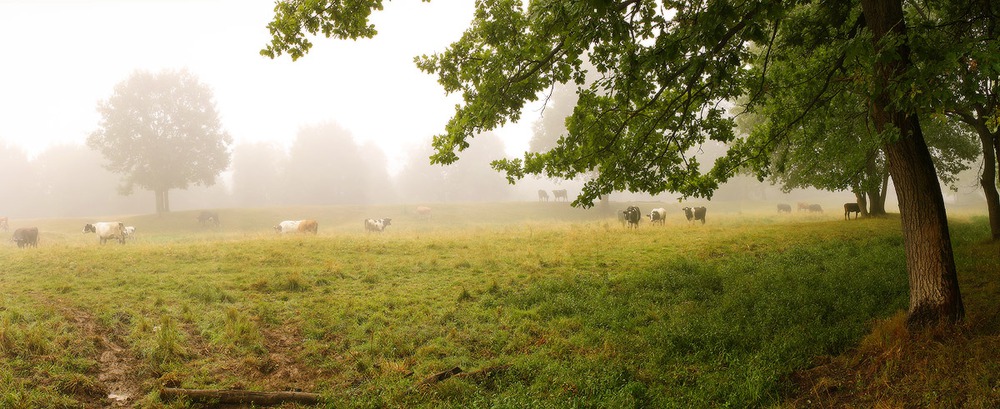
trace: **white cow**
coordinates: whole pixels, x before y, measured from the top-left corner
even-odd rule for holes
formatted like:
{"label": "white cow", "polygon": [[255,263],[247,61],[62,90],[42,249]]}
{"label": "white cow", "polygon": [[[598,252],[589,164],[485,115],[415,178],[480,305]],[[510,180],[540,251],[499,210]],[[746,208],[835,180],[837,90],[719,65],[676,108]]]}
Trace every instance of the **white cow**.
{"label": "white cow", "polygon": [[648,215],[650,222],[653,223],[665,224],[666,209],[662,208],[656,208],[652,209]]}
{"label": "white cow", "polygon": [[366,231],[371,232],[381,232],[390,225],[391,219],[387,218],[383,218],[379,219],[365,219],[365,227]]}
{"label": "white cow", "polygon": [[136,230],[134,226],[125,226],[123,230],[123,234],[125,239],[128,240],[135,240],[135,232]]}
{"label": "white cow", "polygon": [[273,227],[276,232],[281,234],[294,233],[298,232],[301,220],[287,220],[279,223],[279,224]]}
{"label": "white cow", "polygon": [[124,224],[120,222],[98,222],[91,224],[86,224],[83,231],[85,233],[96,233],[100,239],[100,243],[103,244],[107,241],[113,239],[119,241],[119,243],[124,244],[125,243]]}

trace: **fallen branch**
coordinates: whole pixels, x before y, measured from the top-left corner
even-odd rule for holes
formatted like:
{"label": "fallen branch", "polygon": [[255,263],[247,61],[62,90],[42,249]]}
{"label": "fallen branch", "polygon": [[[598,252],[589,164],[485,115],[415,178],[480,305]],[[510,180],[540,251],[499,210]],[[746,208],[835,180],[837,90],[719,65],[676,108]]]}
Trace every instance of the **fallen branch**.
{"label": "fallen branch", "polygon": [[290,402],[306,404],[317,404],[320,400],[320,394],[297,392],[263,392],[236,390],[213,390],[170,388],[162,388],[159,395],[163,399],[175,399],[183,397],[196,401],[213,401],[225,404],[233,404],[274,405]]}
{"label": "fallen branch", "polygon": [[453,368],[431,375],[419,382],[418,385],[427,385],[440,382],[446,380],[454,375],[464,372],[460,367],[453,367]]}

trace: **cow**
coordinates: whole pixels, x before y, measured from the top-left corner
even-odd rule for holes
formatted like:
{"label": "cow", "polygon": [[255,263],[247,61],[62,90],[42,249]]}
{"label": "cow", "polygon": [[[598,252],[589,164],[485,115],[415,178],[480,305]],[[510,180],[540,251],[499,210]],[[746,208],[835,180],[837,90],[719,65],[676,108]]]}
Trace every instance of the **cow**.
{"label": "cow", "polygon": [[5,231],[5,232],[9,230],[8,217],[0,217],[0,230]]}
{"label": "cow", "polygon": [[619,222],[624,227],[626,223],[626,219],[625,214],[626,210],[619,210],[617,214],[617,218]]}
{"label": "cow", "polygon": [[656,208],[651,210],[651,212],[647,215],[651,223],[658,223],[662,225],[665,224],[666,209],[662,208]]}
{"label": "cow", "polygon": [[805,210],[809,211],[810,209],[810,204],[803,202],[798,202],[797,205],[797,211],[801,211]]}
{"label": "cow", "polygon": [[134,226],[125,226],[123,230],[123,234],[126,240],[135,240],[135,232],[136,230]]}
{"label": "cow", "polygon": [[307,233],[318,234],[318,223],[314,220],[310,220],[301,220],[297,227],[297,231],[301,233]]}
{"label": "cow", "polygon": [[860,215],[861,209],[859,203],[844,203],[845,216],[845,220],[850,220],[850,213],[855,213],[855,220]]}
{"label": "cow", "polygon": [[682,208],[682,209],[688,222],[692,222],[694,218],[694,213],[692,209],[693,208],[687,207]]}
{"label": "cow", "polygon": [[38,233],[37,227],[30,227],[28,228],[19,228],[14,231],[11,241],[17,244],[18,248],[37,247]]}
{"label": "cow", "polygon": [[553,200],[556,201],[560,201],[561,198],[563,202],[568,202],[568,195],[567,190],[563,189],[561,190],[554,190],[552,191],[553,195]]}
{"label": "cow", "polygon": [[217,212],[209,211],[203,211],[198,215],[198,220],[199,224],[203,226],[207,224],[215,227],[219,227],[221,223]]}
{"label": "cow", "polygon": [[381,218],[379,219],[366,219],[364,223],[366,232],[381,232],[390,225],[391,219],[387,218]]}
{"label": "cow", "polygon": [[641,212],[639,208],[635,206],[629,206],[624,212],[624,216],[629,228],[637,228],[641,217]]}
{"label": "cow", "polygon": [[811,204],[809,205],[808,206],[808,210],[810,213],[817,212],[822,213],[823,211],[821,205],[817,204]]}
{"label": "cow", "polygon": [[787,213],[791,213],[791,206],[788,204],[777,204],[777,211],[779,214],[784,212]]}
{"label": "cow", "polygon": [[430,207],[424,206],[418,206],[416,209],[416,214],[428,220],[431,216],[432,210]]}
{"label": "cow", "polygon": [[694,210],[694,219],[695,221],[700,220],[704,225],[706,221],[706,215],[707,209],[704,207],[695,207]]}
{"label": "cow", "polygon": [[87,224],[84,226],[83,233],[95,233],[98,235],[101,244],[105,244],[109,240],[117,240],[121,244],[125,244],[124,224],[120,222],[98,222],[91,224]]}
{"label": "cow", "polygon": [[278,233],[283,234],[299,232],[299,226],[301,222],[300,220],[287,220],[281,222],[272,228]]}
{"label": "cow", "polygon": [[538,200],[541,201],[548,201],[549,199],[548,193],[544,190],[540,190],[542,189],[538,190]]}

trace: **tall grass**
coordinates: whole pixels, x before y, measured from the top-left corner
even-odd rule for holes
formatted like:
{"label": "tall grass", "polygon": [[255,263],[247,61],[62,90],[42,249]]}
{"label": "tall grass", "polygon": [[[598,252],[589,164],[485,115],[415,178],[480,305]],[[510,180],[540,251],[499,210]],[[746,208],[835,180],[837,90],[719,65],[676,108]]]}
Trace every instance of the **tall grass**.
{"label": "tall grass", "polygon": [[[888,317],[906,306],[906,272],[897,219],[842,221],[799,218],[789,222],[772,216],[714,215],[712,224],[692,226],[680,221],[628,231],[611,218],[574,216],[577,221],[522,221],[511,215],[506,222],[470,224],[401,218],[382,235],[329,227],[317,236],[277,237],[234,229],[199,233],[166,229],[134,244],[113,246],[71,240],[29,251],[2,250],[7,266],[0,283],[8,291],[0,306],[0,366],[19,377],[0,377],[0,407],[48,403],[62,407],[87,402],[96,386],[56,388],[57,379],[95,379],[100,348],[64,340],[76,330],[72,314],[37,314],[57,307],[98,317],[94,332],[127,334],[122,341],[143,361],[144,405],[159,406],[155,386],[313,391],[323,394],[331,406],[380,407],[676,407],[759,406],[775,404],[788,389],[787,376],[820,355],[836,354],[857,344],[875,319]],[[490,369],[490,376],[461,376],[428,385],[419,384],[425,376],[456,366],[468,371]],[[222,222],[246,227],[250,221],[224,214]],[[59,365],[43,372],[36,364],[54,360]],[[957,231],[956,245],[965,245],[963,235],[976,232]],[[498,207],[513,215],[523,210]]]}

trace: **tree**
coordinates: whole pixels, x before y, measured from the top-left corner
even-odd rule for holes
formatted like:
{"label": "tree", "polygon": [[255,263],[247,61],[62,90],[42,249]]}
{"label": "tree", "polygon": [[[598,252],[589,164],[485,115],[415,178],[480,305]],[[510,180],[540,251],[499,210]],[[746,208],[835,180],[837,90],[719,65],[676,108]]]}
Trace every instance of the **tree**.
{"label": "tree", "polygon": [[286,153],[279,147],[266,143],[243,143],[235,146],[233,150],[233,195],[237,204],[241,206],[259,206],[275,204],[282,193],[280,179],[278,170],[284,168],[287,158]]}
{"label": "tree", "polygon": [[40,187],[40,195],[46,216],[75,217],[91,215],[134,213],[139,212],[142,207],[138,197],[123,197],[115,193],[118,177],[101,166],[101,154],[80,144],[53,146],[40,153],[31,163],[37,173]]}
{"label": "tree", "polygon": [[158,74],[138,71],[117,85],[109,98],[98,103],[97,109],[102,118],[99,127],[87,139],[88,146],[102,153],[107,161],[106,169],[123,176],[120,193],[131,194],[136,187],[151,190],[155,193],[156,213],[170,212],[169,189],[187,189],[191,184],[209,186],[213,185],[218,174],[229,166],[228,146],[232,143],[231,137],[222,129],[210,89],[189,72],[183,71],[163,71]]}
{"label": "tree", "polygon": [[490,132],[479,137],[481,142],[462,153],[467,160],[443,166],[430,164],[428,159],[433,152],[428,145],[411,151],[411,155],[405,167],[397,178],[398,188],[406,201],[431,202],[478,201],[500,201],[508,199],[512,189],[502,176],[489,167],[488,162],[504,152],[504,144],[496,134]]}
{"label": "tree", "polygon": [[[300,130],[295,141],[290,149],[288,162],[284,173],[285,198],[296,204],[354,204],[366,202],[365,191],[365,180],[368,176],[366,161],[370,160],[376,162],[381,158],[363,158],[357,144],[348,130],[333,122],[328,122],[317,125],[305,127]],[[376,166],[385,167],[383,157],[382,162]]]}
{"label": "tree", "polygon": [[992,240],[1000,240],[1000,195],[997,190],[998,164],[997,158],[1000,153],[1000,31],[997,26],[997,18],[1000,14],[1000,3],[986,0],[970,0],[949,2],[915,3],[908,8],[908,17],[922,33],[915,44],[914,53],[921,72],[929,73],[922,80],[949,92],[943,93],[927,93],[917,96],[935,112],[965,123],[978,135],[983,157],[983,164],[980,184],[986,199],[990,223]]}
{"label": "tree", "polygon": [[[588,181],[574,205],[591,205],[597,196],[616,190],[643,191],[654,194],[669,190],[687,195],[707,196],[753,156],[768,154],[768,144],[736,145],[707,172],[700,172],[697,159],[687,153],[708,139],[731,144],[735,139],[733,120],[726,115],[723,102],[762,92],[798,92],[816,101],[831,97],[827,86],[845,63],[860,59],[870,72],[856,79],[866,86],[865,101],[876,134],[880,137],[899,201],[911,294],[908,322],[915,327],[934,322],[955,322],[964,316],[941,190],[936,172],[922,132],[918,110],[909,100],[913,92],[935,92],[915,80],[901,0],[808,3],[763,1],[673,1],[669,2],[536,0],[523,7],[521,0],[487,0],[478,2],[475,17],[468,30],[444,52],[417,58],[417,66],[436,76],[447,93],[462,93],[463,100],[441,135],[434,137],[434,163],[452,163],[478,133],[519,119],[522,108],[556,83],[577,83],[579,100],[567,124],[568,134],[555,149],[493,164],[513,181],[532,173],[568,179],[596,169],[598,176]],[[372,10],[381,9],[381,0],[351,3],[279,0],[270,28],[273,40],[261,53],[274,57],[286,52],[294,59],[305,55],[311,45],[305,35],[319,33],[338,38],[372,37],[377,32],[368,20]],[[770,50],[787,43],[779,40],[796,35],[796,29],[835,42],[824,70],[798,73],[821,79],[804,84],[780,83],[780,89],[763,89],[750,66],[766,64],[769,51],[753,53],[755,45]],[[599,71],[600,80],[584,88],[584,56]],[[815,27],[793,25],[804,16],[814,16]],[[784,128],[798,125],[801,118],[779,125]]]}

